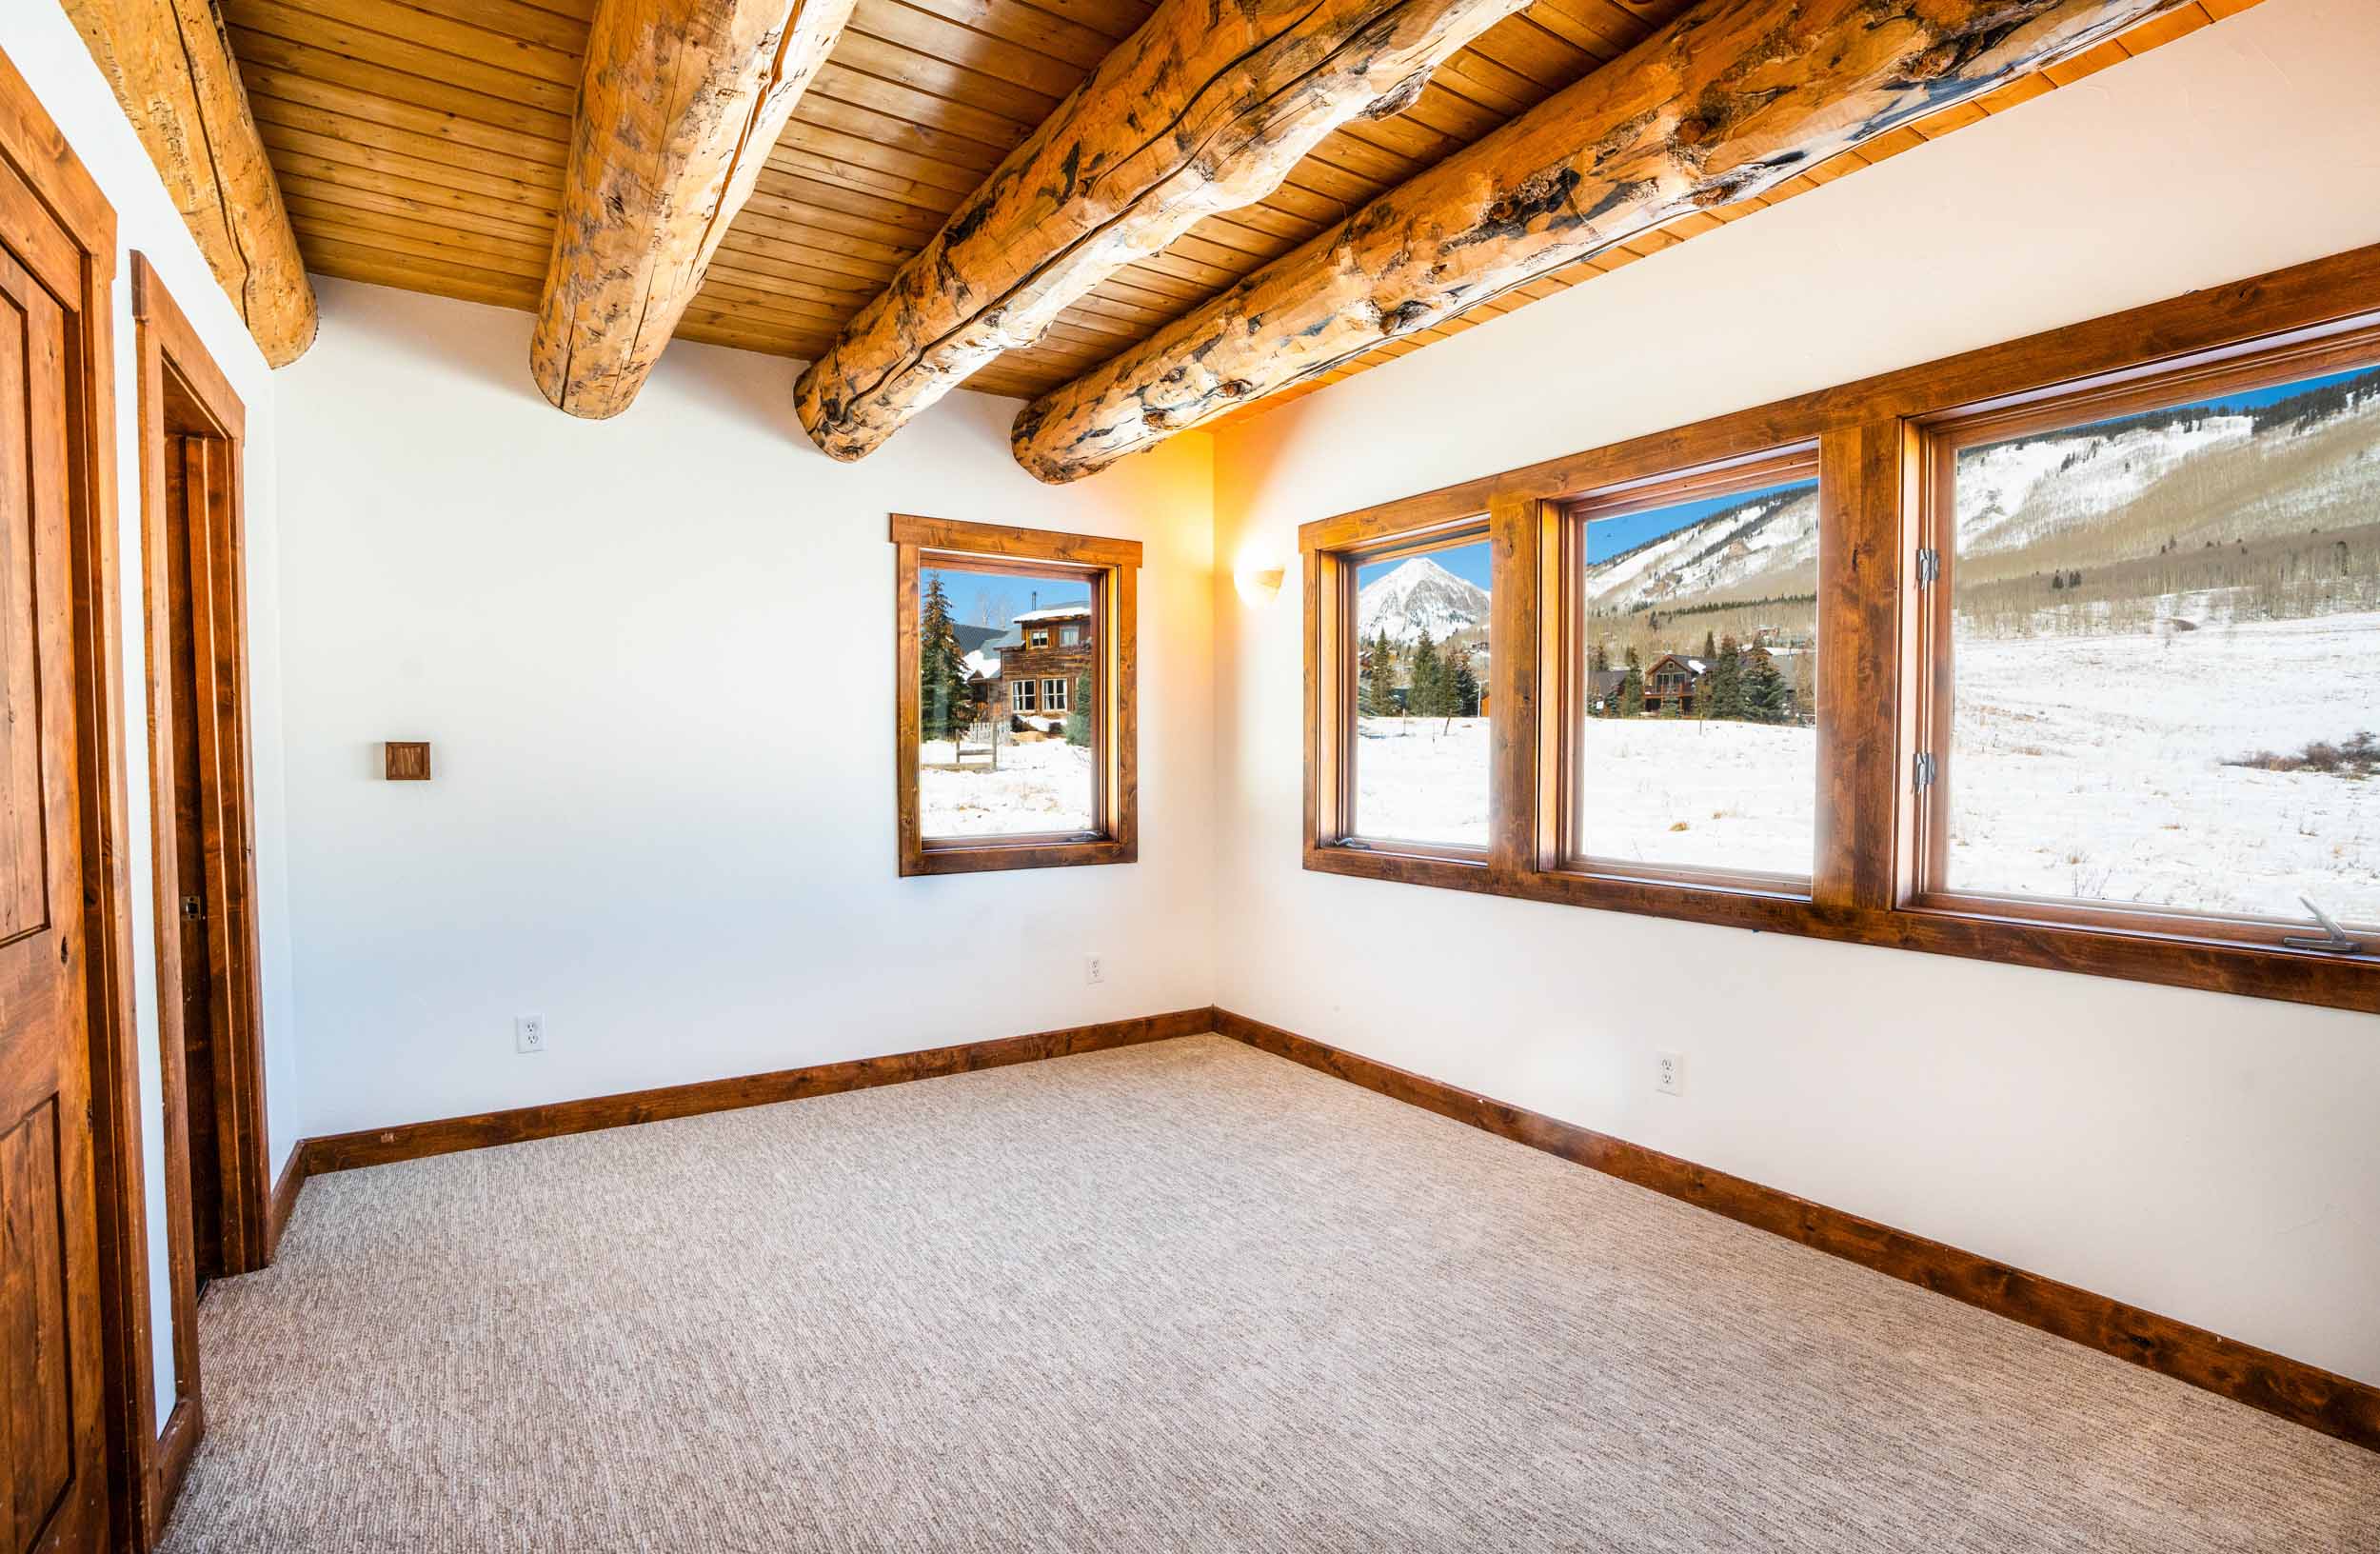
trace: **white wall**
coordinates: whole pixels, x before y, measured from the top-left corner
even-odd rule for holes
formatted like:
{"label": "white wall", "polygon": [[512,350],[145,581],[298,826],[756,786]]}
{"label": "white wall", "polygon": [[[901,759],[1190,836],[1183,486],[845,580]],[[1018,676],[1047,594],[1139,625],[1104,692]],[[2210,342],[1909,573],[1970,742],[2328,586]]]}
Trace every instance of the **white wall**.
{"label": "white wall", "polygon": [[[1218,561],[1269,552],[1294,568],[1279,604],[1252,610],[1218,588],[1220,861],[1216,1002],[1251,1016],[2057,1277],[2367,1381],[2380,1382],[2380,1021],[2350,1013],[1313,874],[1299,870],[1301,666],[1294,529],[1299,523],[2380,241],[2380,10],[2364,0],[2273,1],[2073,87],[1257,419],[1217,440]],[[1656,1046],[1688,1054],[1686,1096],[1655,1095],[1648,1067]]]}
{"label": "white wall", "polygon": [[[1211,454],[1201,435],[1096,481],[1054,490],[1023,474],[1006,447],[1015,401],[955,394],[863,464],[838,466],[812,448],[791,415],[792,363],[680,342],[623,418],[598,424],[557,413],[529,381],[527,314],[327,281],[321,343],[282,375],[284,553],[293,934],[307,1024],[306,1127],[314,1134],[970,1041],[1206,1004],[1211,997]],[[1146,545],[1140,597],[1140,863],[903,881],[895,873],[892,511],[1139,538]],[[392,785],[379,777],[380,741],[431,740],[434,780]],[[514,1015],[547,1015],[549,1051],[515,1053]],[[1105,955],[1105,984],[1084,986],[1087,951]]]}
{"label": "white wall", "polygon": [[0,9],[0,45],[96,180],[119,218],[119,252],[113,299],[126,770],[130,828],[126,851],[132,914],[153,1354],[159,1424],[173,1403],[170,1292],[167,1260],[153,902],[140,528],[137,403],[129,256],[136,249],[148,255],[248,410],[246,469],[251,684],[251,728],[270,1161],[276,1173],[301,1135],[291,986],[284,815],[272,383],[268,369],[229,301],[224,296],[79,35],[54,3],[39,0]]}

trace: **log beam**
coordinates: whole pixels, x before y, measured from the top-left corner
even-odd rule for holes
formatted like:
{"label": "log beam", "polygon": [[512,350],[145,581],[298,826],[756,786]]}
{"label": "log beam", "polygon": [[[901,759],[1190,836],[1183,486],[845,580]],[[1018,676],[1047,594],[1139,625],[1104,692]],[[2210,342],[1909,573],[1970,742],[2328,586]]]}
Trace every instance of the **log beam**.
{"label": "log beam", "polygon": [[65,0],[65,9],[113,91],[222,289],[232,301],[269,365],[277,368],[294,361],[311,345],[318,326],[318,307],[274,172],[257,130],[213,0]]}
{"label": "log beam", "polygon": [[1705,0],[1625,55],[1485,138],[1379,197],[1341,224],[1083,376],[1031,404],[1016,420],[1011,442],[1018,460],[1041,480],[1061,484],[1413,332],[1676,217],[1745,200],[1839,152],[2076,51],[2174,4],[2177,0]]}
{"label": "log beam", "polygon": [[577,416],[604,419],[627,408],[675,330],[721,239],[742,209],[792,110],[852,12],[853,0],[599,0],[590,31],[558,225],[531,346],[532,374],[550,403]]}
{"label": "log beam", "polygon": [[1333,130],[1358,116],[1382,117],[1410,106],[1438,64],[1526,0],[1168,0],[987,177],[942,229],[844,329],[796,386],[796,414],[818,447],[838,460],[857,460],[1002,351],[1034,344],[1061,311],[1124,267],[1161,250],[1205,216],[1260,201]]}

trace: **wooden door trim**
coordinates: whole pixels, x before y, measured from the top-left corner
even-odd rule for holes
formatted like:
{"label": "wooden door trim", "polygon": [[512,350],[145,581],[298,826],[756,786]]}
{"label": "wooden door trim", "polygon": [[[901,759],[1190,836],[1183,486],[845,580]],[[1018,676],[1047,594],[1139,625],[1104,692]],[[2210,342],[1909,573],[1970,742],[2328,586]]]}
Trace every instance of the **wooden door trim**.
{"label": "wooden door trim", "polygon": [[[149,1523],[149,1489],[157,1444],[152,1376],[129,879],[127,860],[132,828],[127,793],[114,428],[113,308],[117,223],[113,208],[8,55],[0,50],[0,204],[13,203],[21,188],[67,238],[70,252],[32,246],[18,256],[65,310],[69,327],[69,548],[77,758],[82,782],[80,836],[87,898],[84,954],[90,1046],[91,1121],[101,1315],[102,1405],[111,1539],[117,1547],[147,1548],[161,1529]],[[6,223],[0,232],[15,237],[22,224]]]}

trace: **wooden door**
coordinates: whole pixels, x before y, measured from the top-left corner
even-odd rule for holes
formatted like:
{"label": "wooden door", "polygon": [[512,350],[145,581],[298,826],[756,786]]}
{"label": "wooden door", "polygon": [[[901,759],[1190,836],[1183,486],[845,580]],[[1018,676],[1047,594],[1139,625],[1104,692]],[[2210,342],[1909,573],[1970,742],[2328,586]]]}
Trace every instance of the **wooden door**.
{"label": "wooden door", "polygon": [[60,308],[0,249],[0,1554],[99,1548],[108,1533],[101,1406],[101,1334],[86,997],[69,544],[66,331]]}

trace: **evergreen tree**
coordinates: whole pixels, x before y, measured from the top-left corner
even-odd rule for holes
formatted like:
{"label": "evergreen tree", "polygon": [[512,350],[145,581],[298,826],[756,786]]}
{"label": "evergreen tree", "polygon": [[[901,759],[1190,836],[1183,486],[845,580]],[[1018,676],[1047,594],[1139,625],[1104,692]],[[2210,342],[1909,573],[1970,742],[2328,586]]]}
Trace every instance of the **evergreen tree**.
{"label": "evergreen tree", "polygon": [[1746,716],[1759,723],[1779,723],[1786,720],[1790,699],[1789,688],[1769,656],[1762,654],[1751,657],[1745,672],[1743,690]]}
{"label": "evergreen tree", "polygon": [[1407,713],[1418,717],[1446,717],[1447,681],[1445,666],[1430,635],[1425,629],[1420,634],[1413,651],[1408,679]]}
{"label": "evergreen tree", "polygon": [[1620,715],[1632,717],[1642,716],[1644,709],[1644,684],[1639,655],[1635,646],[1626,648],[1625,661],[1625,674],[1619,696]]}
{"label": "evergreen tree", "polygon": [[1708,703],[1708,715],[1715,718],[1740,719],[1746,715],[1743,674],[1744,658],[1737,639],[1731,633],[1720,641],[1703,691]]}
{"label": "evergreen tree", "polygon": [[1478,716],[1481,691],[1479,684],[1472,667],[1472,652],[1466,648],[1456,652],[1450,660],[1448,673],[1451,707],[1450,716],[1474,717]]}
{"label": "evergreen tree", "polygon": [[973,718],[973,701],[967,687],[967,672],[953,625],[949,599],[940,573],[930,573],[920,619],[920,708],[921,737],[927,740],[957,739]]}
{"label": "evergreen tree", "polygon": [[1589,667],[1591,671],[1597,674],[1608,672],[1611,667],[1608,644],[1605,640],[1598,640],[1591,647]]}
{"label": "evergreen tree", "polygon": [[1365,650],[1359,668],[1359,709],[1361,715],[1376,717],[1396,716],[1398,710],[1395,698],[1395,651],[1383,628]]}
{"label": "evergreen tree", "polygon": [[1078,675],[1075,680],[1064,727],[1065,739],[1070,746],[1087,748],[1091,742],[1091,678],[1087,671]]}
{"label": "evergreen tree", "polygon": [[1706,665],[1715,663],[1718,656],[1718,645],[1712,631],[1706,628],[1706,637],[1701,655]]}

